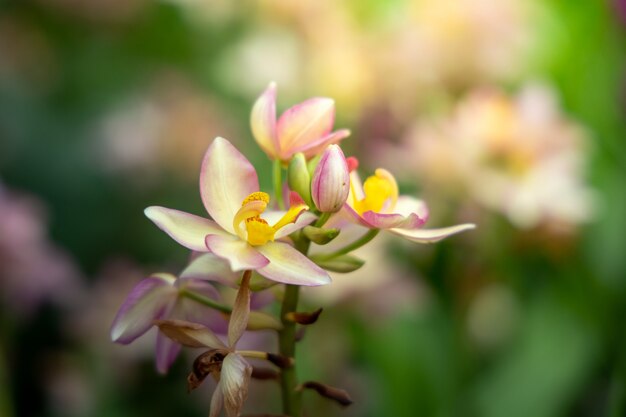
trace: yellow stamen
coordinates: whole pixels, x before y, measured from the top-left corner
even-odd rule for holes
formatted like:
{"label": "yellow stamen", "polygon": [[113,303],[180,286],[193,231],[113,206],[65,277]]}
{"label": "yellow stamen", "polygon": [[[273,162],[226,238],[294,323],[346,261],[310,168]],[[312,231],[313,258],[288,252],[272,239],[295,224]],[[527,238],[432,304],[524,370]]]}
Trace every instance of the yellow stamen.
{"label": "yellow stamen", "polygon": [[355,211],[362,215],[365,211],[381,212],[387,212],[391,210],[395,207],[398,197],[398,187],[394,177],[387,171],[383,169],[377,169],[374,175],[367,178],[363,185],[363,189],[365,196],[362,200],[357,200],[356,195],[353,202]]}
{"label": "yellow stamen", "polygon": [[246,220],[247,240],[249,244],[255,246],[262,245],[268,242],[274,240],[275,229],[268,225],[267,221],[259,217],[254,217]]}
{"label": "yellow stamen", "polygon": [[[275,225],[271,226],[259,215],[264,212],[270,200],[268,194],[263,192],[255,192],[246,197],[242,203],[242,207],[235,216],[233,223],[235,229],[243,240],[244,239],[251,245],[258,246],[274,240],[274,236],[277,231],[288,224],[295,222],[300,214],[309,207],[303,204],[293,205],[288,211]],[[245,221],[245,229],[246,233],[245,235],[239,226]]]}
{"label": "yellow stamen", "polygon": [[244,199],[242,203],[242,207],[246,205],[248,203],[252,201],[262,201],[268,204],[270,200],[270,198],[268,194],[264,192],[258,191],[259,192],[254,192],[249,195]]}

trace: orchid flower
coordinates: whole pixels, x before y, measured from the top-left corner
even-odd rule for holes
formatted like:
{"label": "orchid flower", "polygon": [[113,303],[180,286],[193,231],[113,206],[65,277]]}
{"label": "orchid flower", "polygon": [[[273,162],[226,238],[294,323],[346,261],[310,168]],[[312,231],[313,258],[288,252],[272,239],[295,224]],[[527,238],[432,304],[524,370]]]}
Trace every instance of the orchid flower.
{"label": "orchid flower", "polygon": [[211,349],[196,359],[193,370],[188,379],[190,389],[196,388],[209,373],[218,381],[212,396],[209,417],[217,417],[223,406],[228,417],[237,417],[247,396],[248,387],[252,372],[252,367],[244,358],[242,353],[251,353],[246,351],[237,352],[236,345],[246,329],[250,312],[250,304],[249,273],[246,273],[237,295],[228,328],[228,344],[223,343],[218,336],[205,326],[178,320],[161,320],[156,322],[163,334],[175,341],[189,347]]}
{"label": "orchid flower", "polygon": [[258,177],[254,168],[246,158],[226,139],[218,137],[210,144],[202,163],[200,178],[200,191],[203,204],[212,220],[168,208],[152,206],[145,210],[146,216],[178,242],[193,251],[210,252],[228,261],[233,271],[254,270],[268,279],[282,283],[311,286],[327,284],[331,281],[328,274],[289,244],[278,240],[303,227],[314,220],[315,216],[307,211],[308,207],[294,192],[291,197],[291,206],[287,212],[265,212],[269,202],[269,195],[259,191]]}
{"label": "orchid flower", "polygon": [[419,243],[432,243],[454,234],[474,228],[474,224],[463,224],[449,227],[434,229],[422,229],[429,216],[426,204],[421,200],[408,196],[400,196],[396,180],[390,172],[381,168],[377,169],[374,175],[368,178],[362,183],[355,168],[358,163],[352,157],[349,162],[352,169],[350,175],[350,192],[344,208],[352,221],[366,228],[387,230],[408,240]]}
{"label": "orchid flower", "polygon": [[308,159],[315,156],[330,144],[336,143],[349,136],[350,132],[346,128],[331,133],[334,122],[335,113],[334,100],[327,98],[312,98],[290,108],[283,113],[280,118],[276,119],[276,84],[272,82],[261,96],[256,100],[251,113],[251,127],[254,138],[262,149],[271,159],[285,161],[289,161],[296,152],[303,152]]}
{"label": "orchid flower", "polygon": [[[205,279],[225,280],[230,278],[233,282],[236,278],[226,262],[211,254],[203,254],[191,263],[187,270],[196,271],[200,265],[205,270],[204,279],[194,278],[186,278],[186,272],[182,273],[180,278],[168,273],[155,273],[139,282],[131,291],[119,310],[111,328],[111,339],[115,342],[122,344],[128,344],[144,334],[153,326],[153,321],[157,319],[172,318],[180,318],[209,325],[225,321],[220,313],[184,296],[187,291],[218,301],[220,297],[215,287]],[[180,351],[180,345],[158,333],[156,343],[156,362],[157,370],[161,373],[166,373]],[[199,276],[197,272],[193,272],[195,276]],[[211,268],[205,268],[211,264]]]}

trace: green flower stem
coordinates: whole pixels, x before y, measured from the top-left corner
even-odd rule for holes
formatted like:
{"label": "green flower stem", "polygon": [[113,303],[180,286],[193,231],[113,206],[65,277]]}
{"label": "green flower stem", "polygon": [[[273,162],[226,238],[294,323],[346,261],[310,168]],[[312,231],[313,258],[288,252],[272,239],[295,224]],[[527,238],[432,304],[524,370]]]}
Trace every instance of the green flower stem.
{"label": "green flower stem", "polygon": [[322,213],[315,223],[314,226],[317,227],[321,227],[327,222],[331,215],[331,213]]}
{"label": "green flower stem", "polygon": [[380,231],[380,229],[370,229],[367,233],[357,240],[330,254],[317,256],[321,260],[326,260],[335,258],[349,253],[363,246],[371,241]]}
{"label": "green flower stem", "polygon": [[[281,355],[295,359],[295,347],[296,325],[295,323],[286,319],[287,314],[297,310],[299,294],[299,286],[293,285],[286,285],[281,311],[281,317],[283,328],[279,333],[279,350]],[[283,413],[291,417],[301,417],[301,393],[295,390],[298,383],[295,365],[293,367],[282,369],[280,375]]]}
{"label": "green flower stem", "polygon": [[227,314],[229,314],[232,312],[232,308],[228,306],[219,303],[206,296],[193,292],[183,288],[180,291],[180,295],[186,297],[202,304],[209,307]]}
{"label": "green flower stem", "polygon": [[281,161],[277,158],[273,163],[273,179],[274,191],[275,197],[278,203],[278,207],[283,211],[285,207],[282,195],[282,170]]}

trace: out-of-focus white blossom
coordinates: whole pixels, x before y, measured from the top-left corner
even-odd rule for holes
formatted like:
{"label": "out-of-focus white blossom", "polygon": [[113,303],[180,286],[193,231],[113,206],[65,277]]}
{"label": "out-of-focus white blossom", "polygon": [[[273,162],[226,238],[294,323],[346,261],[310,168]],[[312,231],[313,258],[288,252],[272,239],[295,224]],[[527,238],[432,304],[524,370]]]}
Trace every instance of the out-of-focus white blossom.
{"label": "out-of-focus white blossom", "polygon": [[593,205],[592,192],[585,183],[583,173],[587,137],[580,126],[563,115],[551,90],[540,85],[529,85],[513,98],[495,89],[476,90],[467,96],[448,118],[420,122],[392,156],[412,173],[420,174],[423,183],[437,188],[438,192],[446,190],[469,195],[482,206],[504,213],[516,227],[530,228],[545,222],[555,225],[574,225],[591,219]]}

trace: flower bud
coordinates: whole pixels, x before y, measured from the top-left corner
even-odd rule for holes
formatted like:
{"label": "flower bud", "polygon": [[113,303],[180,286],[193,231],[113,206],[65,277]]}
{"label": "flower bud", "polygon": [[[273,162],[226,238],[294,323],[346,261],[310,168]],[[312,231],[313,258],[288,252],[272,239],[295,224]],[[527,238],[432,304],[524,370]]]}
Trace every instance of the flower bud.
{"label": "flower bud", "polygon": [[341,230],[334,228],[319,228],[314,226],[310,226],[306,226],[302,229],[302,233],[310,240],[315,243],[319,245],[324,245],[330,242],[338,236]]}
{"label": "flower bud", "polygon": [[311,195],[316,207],[322,212],[326,212],[331,213],[339,211],[347,199],[349,191],[349,175],[348,166],[341,148],[337,144],[327,146],[317,166],[313,175],[311,187]]}
{"label": "flower bud", "polygon": [[264,330],[268,329],[277,330],[282,330],[282,325],[279,320],[272,316],[266,313],[257,311],[251,311],[249,317],[247,325],[247,330]]}
{"label": "flower bud", "polygon": [[311,184],[311,176],[307,167],[306,159],[303,153],[296,153],[289,163],[287,176],[289,188],[293,191],[297,192],[308,205],[312,207],[312,203],[310,190]]}
{"label": "flower bud", "polygon": [[355,271],[362,267],[366,261],[361,260],[353,255],[347,254],[328,259],[324,259],[313,256],[310,258],[319,266],[329,271],[343,273],[347,273]]}

